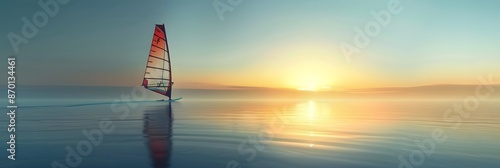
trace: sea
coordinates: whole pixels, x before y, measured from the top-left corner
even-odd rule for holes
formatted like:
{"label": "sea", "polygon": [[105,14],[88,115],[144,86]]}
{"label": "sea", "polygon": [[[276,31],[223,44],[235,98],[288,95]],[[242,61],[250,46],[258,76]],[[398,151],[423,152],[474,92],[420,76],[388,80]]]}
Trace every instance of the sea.
{"label": "sea", "polygon": [[[499,93],[486,90],[477,94],[473,89],[458,95],[437,96],[389,93],[367,93],[345,94],[292,91],[276,91],[234,88],[227,90],[177,89],[173,91],[173,98],[184,97],[176,102],[161,101],[163,97],[139,87],[41,86],[23,86],[16,88],[15,109],[15,139],[8,130],[10,122],[7,94],[1,98],[0,131],[1,148],[0,167],[13,168],[71,168],[75,167],[88,168],[333,168],[472,168],[496,168],[500,166],[500,104]],[[9,159],[14,144],[15,160]],[[8,143],[14,138],[15,143]]]}

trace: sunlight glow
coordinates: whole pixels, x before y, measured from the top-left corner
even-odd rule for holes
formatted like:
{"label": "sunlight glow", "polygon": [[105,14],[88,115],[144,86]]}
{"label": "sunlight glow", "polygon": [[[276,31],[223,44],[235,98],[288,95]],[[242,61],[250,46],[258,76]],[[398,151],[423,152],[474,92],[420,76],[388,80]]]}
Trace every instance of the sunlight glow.
{"label": "sunlight glow", "polygon": [[315,107],[314,101],[310,100],[309,103],[309,111],[308,109],[309,115],[309,120],[314,120],[316,110]]}
{"label": "sunlight glow", "polygon": [[327,84],[330,83],[326,81],[327,78],[318,77],[321,75],[317,74],[315,75],[306,75],[300,79],[303,79],[295,82],[298,86],[297,90],[306,91],[322,91],[329,90],[332,88]]}
{"label": "sunlight glow", "polygon": [[[339,77],[333,73],[340,73],[336,70],[336,66],[332,66],[332,55],[336,55],[335,51],[331,50],[331,47],[314,41],[302,41],[298,42],[294,42],[286,43],[286,45],[280,46],[274,49],[269,53],[276,60],[270,62],[280,62],[280,69],[276,70],[277,63],[271,64],[269,69],[264,72],[273,72],[282,77],[281,81],[281,87],[293,88],[298,90],[309,91],[320,91],[325,90],[334,84],[337,77]],[[283,60],[287,60],[285,64],[281,63]]]}

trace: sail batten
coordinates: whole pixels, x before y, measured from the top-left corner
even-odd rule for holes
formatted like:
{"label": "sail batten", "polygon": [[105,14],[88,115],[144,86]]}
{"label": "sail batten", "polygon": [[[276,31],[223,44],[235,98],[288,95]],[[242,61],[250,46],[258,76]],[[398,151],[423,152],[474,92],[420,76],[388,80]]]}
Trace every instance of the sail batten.
{"label": "sail batten", "polygon": [[166,71],[170,71],[170,70],[162,68],[153,67],[149,66],[146,67],[149,68],[161,70]]}
{"label": "sail batten", "polygon": [[147,89],[171,98],[172,83],[172,78],[170,60],[168,45],[164,25],[157,24],[154,31],[147,63],[145,71],[142,85]]}
{"label": "sail batten", "polygon": [[164,51],[167,52],[167,50],[166,49],[159,46],[153,45],[151,46],[154,47],[155,47]]}
{"label": "sail batten", "polygon": [[161,58],[156,56],[150,55],[151,58],[154,58],[162,60],[169,62],[168,60]]}

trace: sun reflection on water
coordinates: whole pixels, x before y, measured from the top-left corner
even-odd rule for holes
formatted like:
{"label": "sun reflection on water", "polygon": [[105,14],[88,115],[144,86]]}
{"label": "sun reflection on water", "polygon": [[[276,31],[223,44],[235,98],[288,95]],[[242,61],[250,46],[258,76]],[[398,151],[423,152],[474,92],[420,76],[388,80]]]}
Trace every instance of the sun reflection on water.
{"label": "sun reflection on water", "polygon": [[317,102],[313,100],[308,101],[296,104],[294,108],[291,109],[291,114],[289,119],[290,123],[289,129],[287,129],[287,134],[289,139],[295,139],[297,142],[309,147],[310,148],[316,147],[318,145],[316,143],[318,139],[326,138],[328,135],[323,134],[327,132],[327,128],[331,126],[332,123],[334,123],[334,119],[331,115],[331,109],[329,105]]}

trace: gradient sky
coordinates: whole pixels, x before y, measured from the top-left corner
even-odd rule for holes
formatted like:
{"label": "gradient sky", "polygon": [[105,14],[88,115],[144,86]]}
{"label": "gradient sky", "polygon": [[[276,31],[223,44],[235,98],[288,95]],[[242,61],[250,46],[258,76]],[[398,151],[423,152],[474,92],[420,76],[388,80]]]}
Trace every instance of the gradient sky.
{"label": "gradient sky", "polygon": [[[165,23],[170,46],[174,77],[177,86],[184,87],[199,83],[244,86],[297,88],[349,88],[395,86],[410,86],[440,84],[476,84],[478,77],[490,74],[500,77],[500,1],[490,0],[465,1],[401,0],[402,13],[392,16],[392,20],[371,43],[352,59],[351,63],[347,62],[339,47],[342,42],[353,44],[355,26],[363,28],[366,23],[375,20],[369,12],[387,9],[388,0],[245,0],[232,11],[224,13],[224,21],[220,20],[210,0],[149,0],[145,1],[99,0],[73,1],[61,7],[59,13],[25,45],[21,45],[18,55],[18,85],[140,85],[155,23]],[[1,1],[0,6],[1,33],[0,54],[4,57],[15,54],[6,35],[9,31],[20,34],[23,16],[30,18],[41,9],[35,1]],[[1,73],[0,78],[6,78],[6,73]],[[6,63],[0,65],[5,69]]]}

